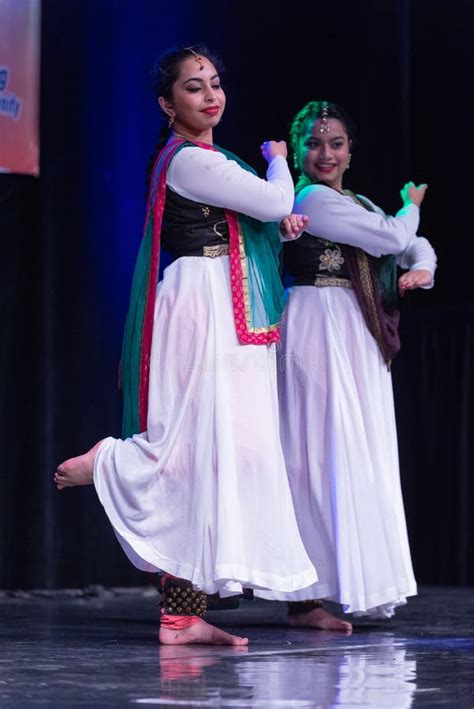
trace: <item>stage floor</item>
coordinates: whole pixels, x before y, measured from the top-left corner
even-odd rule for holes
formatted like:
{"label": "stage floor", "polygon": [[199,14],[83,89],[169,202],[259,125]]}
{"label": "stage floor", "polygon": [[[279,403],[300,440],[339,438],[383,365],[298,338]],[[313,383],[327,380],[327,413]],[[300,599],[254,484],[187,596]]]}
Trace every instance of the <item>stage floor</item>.
{"label": "stage floor", "polygon": [[90,589],[85,592],[30,593],[13,597],[0,591],[0,707],[104,707],[142,705],[169,707],[306,707],[326,709],[334,706],[355,707],[474,707],[474,589],[425,588],[389,621],[374,622],[356,619],[353,635],[306,630],[291,630],[285,626],[285,604],[242,600],[239,609],[209,612],[209,619],[225,629],[250,637],[249,649],[199,646],[159,647],[157,640],[158,614],[157,597],[152,589]]}

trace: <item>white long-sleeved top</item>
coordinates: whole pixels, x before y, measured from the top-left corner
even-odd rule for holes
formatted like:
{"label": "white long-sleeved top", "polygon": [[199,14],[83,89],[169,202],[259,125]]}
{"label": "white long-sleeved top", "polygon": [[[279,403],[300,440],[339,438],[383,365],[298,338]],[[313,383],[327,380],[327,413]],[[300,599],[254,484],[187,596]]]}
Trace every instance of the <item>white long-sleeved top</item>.
{"label": "white long-sleeved top", "polygon": [[[347,244],[359,248],[376,257],[389,254],[395,255],[398,265],[402,268],[412,270],[424,269],[430,271],[433,277],[436,269],[436,254],[428,240],[416,234],[419,222],[419,208],[413,204],[405,206],[393,217],[387,215],[367,198],[361,195],[361,199],[370,204],[375,211],[371,212],[354,202],[350,196],[342,194],[324,185],[317,184],[306,187],[297,195],[293,211],[310,217],[306,229],[307,233],[338,243]],[[424,288],[432,288],[433,282]]]}
{"label": "white long-sleeved top", "polygon": [[[433,279],[430,285],[421,287],[427,289],[432,288],[434,284],[434,276],[437,264],[437,258],[436,253],[430,243],[425,237],[415,234],[410,241],[406,249],[400,253],[396,255],[397,264],[403,269],[412,270],[427,270],[432,273]],[[366,197],[361,195],[360,197],[372,206],[375,212],[385,218],[387,218],[383,210]]]}
{"label": "white long-sleeved top", "polygon": [[286,160],[281,156],[274,157],[268,166],[265,180],[240,167],[237,162],[228,159],[224,154],[195,146],[188,146],[178,152],[172,160],[167,172],[167,184],[173,191],[190,200],[243,213],[264,222],[279,221],[291,213],[294,199],[294,187]]}

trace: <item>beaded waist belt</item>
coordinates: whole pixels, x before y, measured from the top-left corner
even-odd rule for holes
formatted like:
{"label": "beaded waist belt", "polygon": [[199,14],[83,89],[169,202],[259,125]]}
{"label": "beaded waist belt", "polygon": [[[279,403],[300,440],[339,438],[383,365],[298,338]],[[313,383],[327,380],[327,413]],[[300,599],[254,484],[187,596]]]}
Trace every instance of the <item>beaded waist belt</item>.
{"label": "beaded waist belt", "polygon": [[352,283],[350,279],[341,277],[317,275],[315,278],[306,277],[294,278],[291,285],[306,285],[320,287],[342,287],[352,289]]}
{"label": "beaded waist belt", "polygon": [[214,258],[222,256],[227,256],[230,254],[230,250],[229,243],[223,243],[219,244],[204,246],[193,251],[185,252],[172,252],[174,259],[185,257],[198,257],[202,256],[210,258]]}
{"label": "beaded waist belt", "polygon": [[218,244],[211,246],[204,246],[202,250],[202,255],[206,257],[213,258],[229,255],[230,251],[229,244]]}

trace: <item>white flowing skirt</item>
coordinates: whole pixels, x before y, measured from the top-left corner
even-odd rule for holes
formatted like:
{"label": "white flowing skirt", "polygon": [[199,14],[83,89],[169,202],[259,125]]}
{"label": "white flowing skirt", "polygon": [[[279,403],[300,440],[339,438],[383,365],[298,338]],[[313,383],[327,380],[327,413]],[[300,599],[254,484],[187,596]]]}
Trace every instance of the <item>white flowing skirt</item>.
{"label": "white flowing skirt", "polygon": [[196,588],[223,596],[241,593],[243,588],[266,589],[289,592],[311,585],[318,578],[299,535],[279,435],[275,347],[239,345],[235,331],[231,298],[228,258],[184,257],[169,265],[157,290],[151,359],[147,432],[125,440],[106,438],[100,447],[95,461],[94,480],[97,492],[125,552],[136,567],[148,571],[162,570],[191,581]]}
{"label": "white flowing skirt", "polygon": [[[292,289],[283,323],[282,346],[278,364],[280,410],[282,442],[300,530],[308,553],[318,572],[319,581],[310,589],[292,595],[291,600],[327,598],[342,604],[345,611],[387,617],[393,614],[395,606],[405,603],[407,596],[416,594],[416,585],[412,568],[401,492],[391,376],[367,327],[353,291],[342,287],[299,286]],[[287,594],[268,594],[268,598],[288,599]]]}

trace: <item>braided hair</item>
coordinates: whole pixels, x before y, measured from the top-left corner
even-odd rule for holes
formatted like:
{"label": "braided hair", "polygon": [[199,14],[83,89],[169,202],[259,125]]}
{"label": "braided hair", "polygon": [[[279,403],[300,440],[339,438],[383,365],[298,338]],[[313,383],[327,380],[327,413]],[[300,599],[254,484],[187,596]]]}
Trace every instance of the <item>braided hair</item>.
{"label": "braided hair", "polygon": [[[223,72],[223,66],[221,60],[207,49],[204,45],[196,45],[191,47],[187,47],[169,50],[157,59],[152,70],[153,90],[157,103],[159,97],[163,97],[168,101],[172,101],[172,93],[173,87],[179,76],[181,65],[183,62],[191,57],[202,56],[208,59],[214,66],[219,74]],[[159,153],[165,145],[169,138],[171,131],[166,122],[163,121],[159,134],[157,143],[154,150],[149,159],[146,170],[146,186],[148,191],[152,171],[157,157]]]}

